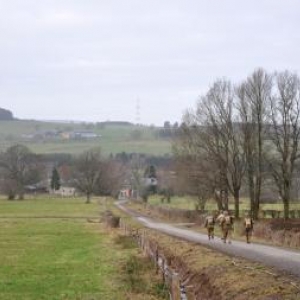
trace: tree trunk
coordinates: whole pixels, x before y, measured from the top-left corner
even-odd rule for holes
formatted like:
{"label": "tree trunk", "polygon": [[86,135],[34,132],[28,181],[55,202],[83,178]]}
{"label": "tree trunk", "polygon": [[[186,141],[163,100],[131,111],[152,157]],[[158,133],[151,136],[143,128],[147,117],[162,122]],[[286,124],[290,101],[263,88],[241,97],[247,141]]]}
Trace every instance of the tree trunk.
{"label": "tree trunk", "polygon": [[216,193],[218,192],[214,192],[214,197],[217,204],[218,209],[219,211],[223,211],[224,209],[221,199],[221,197]]}
{"label": "tree trunk", "polygon": [[220,196],[223,208],[228,211],[228,184],[226,172],[226,167],[222,167],[222,171],[220,173],[220,189],[221,187]]}
{"label": "tree trunk", "polygon": [[290,180],[286,179],[284,181],[284,193],[283,197],[284,211],[284,218],[285,220],[289,219],[290,201],[290,191],[291,187]]}
{"label": "tree trunk", "polygon": [[221,192],[222,194],[222,201],[224,209],[228,211],[229,210],[228,195],[228,190],[227,188]]}
{"label": "tree trunk", "polygon": [[253,209],[253,218],[254,220],[258,220],[259,213],[260,201],[259,201],[260,199],[256,197],[254,198]]}
{"label": "tree trunk", "polygon": [[90,193],[87,193],[86,196],[86,204],[90,204],[91,202],[91,197]]}
{"label": "tree trunk", "polygon": [[234,190],[234,200],[235,214],[235,218],[238,219],[239,217],[239,188],[238,190]]}
{"label": "tree trunk", "polygon": [[284,202],[284,218],[285,220],[289,219],[289,201],[285,199]]}
{"label": "tree trunk", "polygon": [[196,197],[198,198],[198,203],[196,205],[196,210],[199,210],[199,208],[202,213],[205,209],[206,199],[201,197],[201,196]]}
{"label": "tree trunk", "polygon": [[255,183],[254,198],[254,214],[253,218],[256,220],[257,220],[259,216],[260,202],[261,188],[262,184],[262,180],[261,171],[259,171],[256,177]]}
{"label": "tree trunk", "polygon": [[248,180],[248,184],[250,200],[250,213],[252,218],[255,219],[255,190],[253,170],[253,164],[251,160],[252,159],[249,155],[247,159],[248,161],[247,174]]}
{"label": "tree trunk", "polygon": [[8,200],[15,200],[15,195],[10,193],[8,196]]}

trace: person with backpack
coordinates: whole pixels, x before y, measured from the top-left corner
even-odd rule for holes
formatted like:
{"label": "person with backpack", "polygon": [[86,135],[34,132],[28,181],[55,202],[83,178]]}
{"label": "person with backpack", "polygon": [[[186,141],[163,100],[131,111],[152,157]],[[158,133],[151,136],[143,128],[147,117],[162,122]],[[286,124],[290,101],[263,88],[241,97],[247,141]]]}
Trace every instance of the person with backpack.
{"label": "person with backpack", "polygon": [[208,238],[209,240],[214,239],[214,231],[215,223],[216,221],[214,216],[212,215],[208,215],[205,219],[205,223],[204,225],[207,230]]}
{"label": "person with backpack", "polygon": [[254,224],[253,220],[250,216],[248,212],[247,214],[246,212],[244,220],[244,224],[246,239],[247,243],[250,243],[250,241],[253,231],[253,224]]}
{"label": "person with backpack", "polygon": [[[221,232],[223,232],[222,226],[222,222],[224,218],[224,212],[221,210],[219,213],[219,214],[216,219],[216,221],[219,225]],[[221,240],[223,240],[223,236],[221,236]]]}
{"label": "person with backpack", "polygon": [[228,240],[228,242],[230,245],[232,240],[233,224],[233,217],[229,215],[228,211],[224,211],[224,217],[221,222],[223,234],[223,241],[225,244]]}
{"label": "person with backpack", "polygon": [[222,210],[221,210],[219,214],[216,219],[216,223],[217,221],[221,227],[221,225],[222,221],[224,217],[224,214]]}

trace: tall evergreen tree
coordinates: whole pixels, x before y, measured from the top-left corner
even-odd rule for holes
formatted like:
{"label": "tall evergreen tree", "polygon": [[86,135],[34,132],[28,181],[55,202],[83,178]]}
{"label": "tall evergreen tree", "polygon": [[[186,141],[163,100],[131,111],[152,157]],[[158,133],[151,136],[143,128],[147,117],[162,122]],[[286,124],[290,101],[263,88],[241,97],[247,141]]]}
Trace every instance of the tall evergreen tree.
{"label": "tall evergreen tree", "polygon": [[60,181],[60,177],[58,171],[56,167],[54,167],[52,171],[51,184],[51,189],[55,190],[59,190],[61,185]]}
{"label": "tall evergreen tree", "polygon": [[156,175],[156,169],[154,165],[151,165],[147,166],[144,173],[144,177],[147,178],[154,178],[158,177]]}

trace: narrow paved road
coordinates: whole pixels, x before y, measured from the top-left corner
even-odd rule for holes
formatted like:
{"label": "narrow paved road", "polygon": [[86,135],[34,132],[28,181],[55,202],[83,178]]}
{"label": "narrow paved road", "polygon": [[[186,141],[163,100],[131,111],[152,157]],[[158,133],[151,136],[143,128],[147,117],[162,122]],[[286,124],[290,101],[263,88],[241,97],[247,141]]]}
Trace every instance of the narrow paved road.
{"label": "narrow paved road", "polygon": [[248,244],[244,242],[235,241],[231,244],[224,244],[220,238],[216,238],[212,241],[208,241],[207,235],[203,234],[187,229],[182,229],[170,224],[162,223],[139,215],[123,206],[122,203],[117,203],[118,207],[135,218],[145,226],[147,227],[184,240],[201,244],[216,250],[232,256],[241,257],[256,262],[260,262],[267,266],[273,267],[284,272],[300,277],[300,252],[298,251],[288,250],[271,246],[267,246],[254,243]]}

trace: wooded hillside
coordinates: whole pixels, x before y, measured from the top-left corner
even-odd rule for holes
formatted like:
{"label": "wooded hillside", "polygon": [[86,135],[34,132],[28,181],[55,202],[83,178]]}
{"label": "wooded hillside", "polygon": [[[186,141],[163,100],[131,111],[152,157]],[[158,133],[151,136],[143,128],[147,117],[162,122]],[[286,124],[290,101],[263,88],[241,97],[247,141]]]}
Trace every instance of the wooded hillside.
{"label": "wooded hillside", "polygon": [[5,121],[15,120],[14,119],[12,112],[8,110],[1,108],[0,109],[0,121],[4,120]]}

